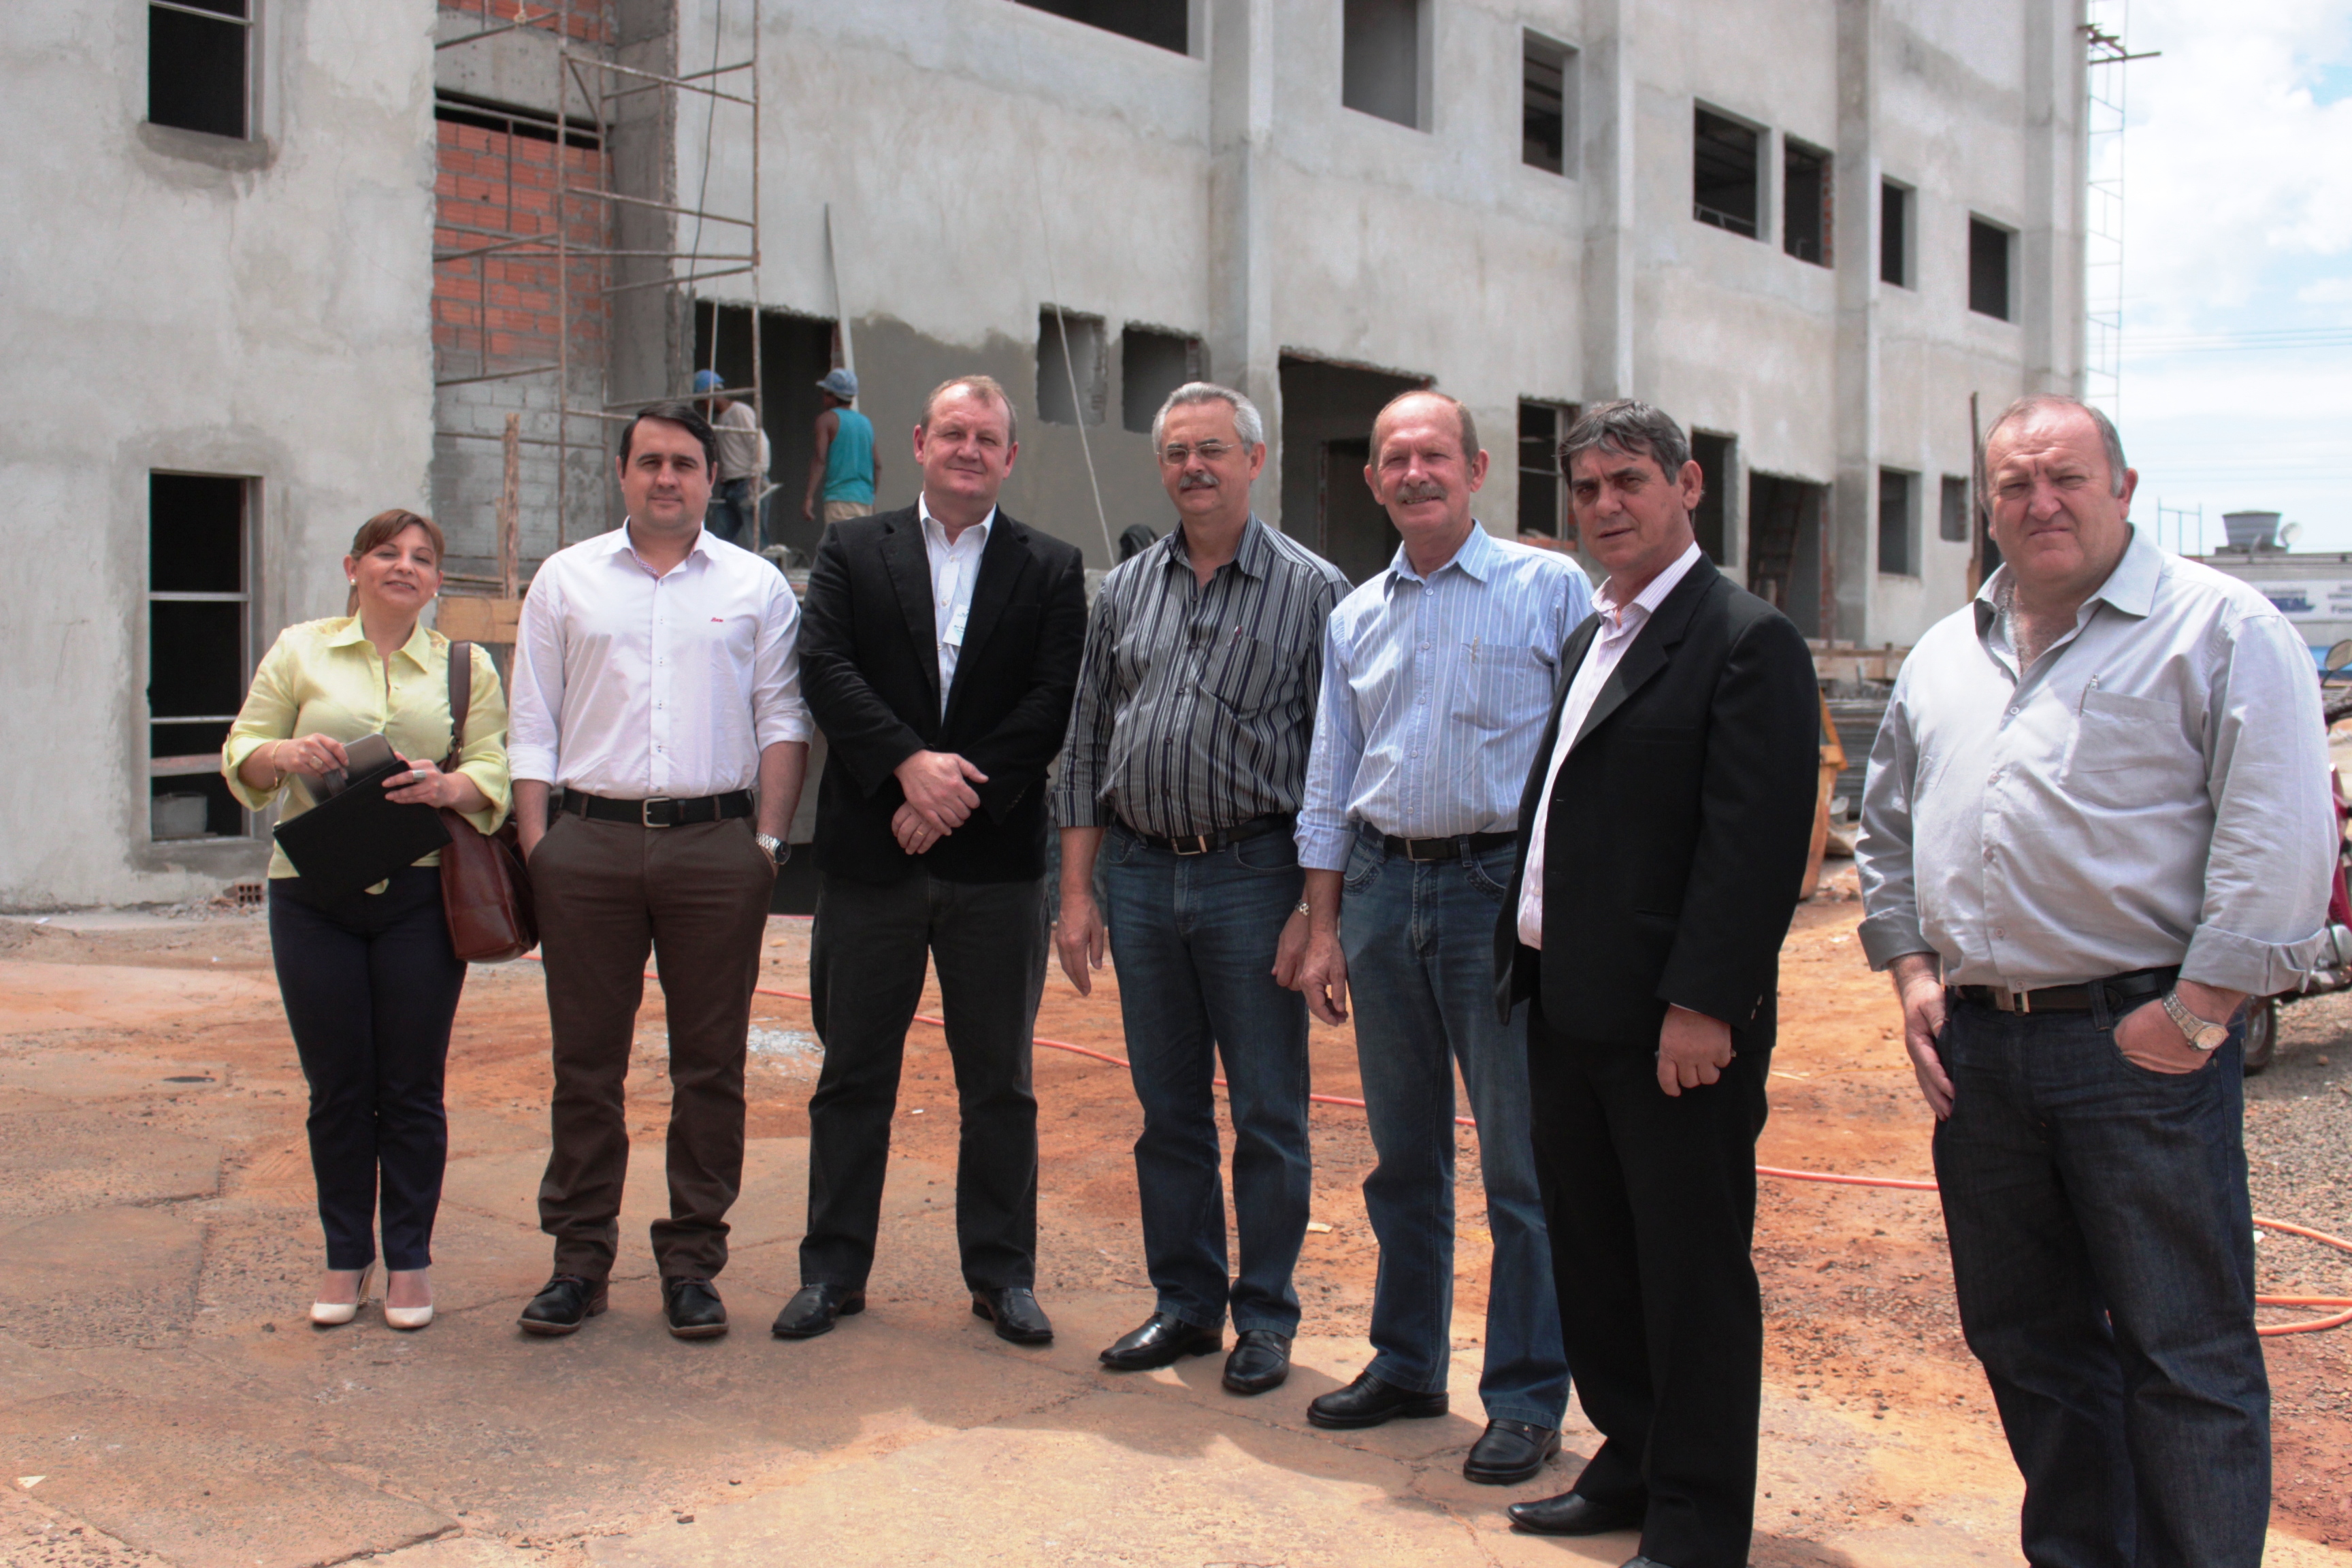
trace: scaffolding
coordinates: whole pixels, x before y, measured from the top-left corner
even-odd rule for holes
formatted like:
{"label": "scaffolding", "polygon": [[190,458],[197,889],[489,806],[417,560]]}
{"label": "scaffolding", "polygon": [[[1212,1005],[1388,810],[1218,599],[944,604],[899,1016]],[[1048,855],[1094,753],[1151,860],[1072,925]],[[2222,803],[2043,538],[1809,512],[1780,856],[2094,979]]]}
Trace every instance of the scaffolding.
{"label": "scaffolding", "polygon": [[[445,34],[436,51],[472,48],[528,30],[551,41],[538,49],[555,73],[552,118],[529,133],[552,145],[544,171],[518,155],[518,137],[509,127],[498,175],[470,178],[466,199],[436,212],[436,412],[446,414],[449,389],[504,381],[552,387],[526,434],[513,415],[499,435],[436,419],[436,438],[504,443],[504,487],[496,510],[500,581],[451,578],[452,585],[515,594],[518,447],[551,453],[554,548],[602,531],[606,520],[603,463],[615,425],[647,402],[689,395],[694,312],[701,284],[738,276],[758,321],[761,0],[710,0],[695,9],[708,24],[712,53],[702,69],[673,56],[667,71],[623,61],[618,16],[625,0],[443,0]],[[717,210],[710,200],[710,166],[722,104],[748,115],[749,180],[734,210]],[[695,200],[671,189],[690,105],[705,109]],[[466,331],[461,302],[445,312],[445,268],[471,276],[472,330]],[[751,385],[719,387],[719,394],[750,404],[760,423],[760,334],[752,331]],[[660,385],[618,385],[625,363],[654,363]],[[682,49],[681,5],[671,5],[669,38]],[[615,156],[615,135],[645,138],[627,156]],[[660,336],[657,353],[624,352],[650,333]],[[740,58],[720,58],[730,33],[744,40]],[[528,283],[534,269],[550,286],[529,289],[516,283],[519,264]],[[478,125],[487,116],[470,110],[457,117]],[[690,220],[692,243],[680,246],[680,229]],[[715,317],[708,363],[716,366]]]}
{"label": "scaffolding", "polygon": [[2125,244],[2124,195],[2127,63],[2154,54],[2131,54],[2124,41],[2130,0],[2085,0],[2085,21],[2082,26],[2086,49],[2084,258],[2084,398],[2115,419],[2120,419]]}

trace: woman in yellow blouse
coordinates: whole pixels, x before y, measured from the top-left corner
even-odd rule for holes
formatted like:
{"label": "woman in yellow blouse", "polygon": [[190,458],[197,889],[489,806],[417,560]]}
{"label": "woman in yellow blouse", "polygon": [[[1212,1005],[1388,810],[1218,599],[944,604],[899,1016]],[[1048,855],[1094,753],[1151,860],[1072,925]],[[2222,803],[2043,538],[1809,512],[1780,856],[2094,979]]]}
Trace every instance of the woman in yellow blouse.
{"label": "woman in yellow blouse", "polygon": [[[421,1329],[433,1317],[427,1267],[447,1147],[443,1090],[448,1039],[467,967],[453,952],[441,900],[436,853],[362,893],[331,900],[310,893],[281,849],[271,858],[268,907],[275,971],[310,1094],[307,1124],[328,1265],[311,1310],[317,1324],[348,1323],[367,1298],[380,1201],[386,1323]],[[451,752],[447,637],[421,626],[420,614],[438,591],[445,539],[430,520],[395,509],[366,521],[343,563],[352,587],[346,616],[288,626],[264,658],[223,750],[231,791],[251,810],[279,802],[281,821],[310,808],[318,777],[345,763],[345,744],[381,731],[411,770],[388,780],[390,799],[457,810],[483,833],[495,831],[509,810],[505,699],[490,659],[475,649],[467,728],[457,770],[444,773],[434,762]]]}

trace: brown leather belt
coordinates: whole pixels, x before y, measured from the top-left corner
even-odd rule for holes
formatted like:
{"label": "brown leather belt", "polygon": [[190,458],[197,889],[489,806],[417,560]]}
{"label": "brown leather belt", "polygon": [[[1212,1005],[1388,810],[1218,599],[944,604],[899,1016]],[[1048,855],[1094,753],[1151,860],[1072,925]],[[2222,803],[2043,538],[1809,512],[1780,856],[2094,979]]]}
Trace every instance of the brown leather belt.
{"label": "brown leather belt", "polygon": [[2104,993],[2105,1007],[2112,1013],[2120,1009],[2118,1005],[2159,996],[2172,986],[2179,973],[2177,965],[2126,973],[2082,984],[2048,987],[2020,993],[1998,986],[1965,985],[1950,988],[1958,998],[2004,1012],[2023,1015],[2045,1012],[2092,1012],[2095,993]]}
{"label": "brown leather belt", "polygon": [[656,797],[641,800],[617,800],[566,789],[562,799],[562,809],[592,820],[629,823],[649,828],[662,828],[751,816],[754,811],[753,796],[746,790],[709,796],[690,798]]}
{"label": "brown leather belt", "polygon": [[1169,837],[1150,834],[1128,826],[1127,831],[1147,846],[1188,857],[1204,855],[1238,843],[1276,832],[1287,832],[1295,826],[1295,816],[1268,816],[1257,817],[1235,826],[1202,834]]}

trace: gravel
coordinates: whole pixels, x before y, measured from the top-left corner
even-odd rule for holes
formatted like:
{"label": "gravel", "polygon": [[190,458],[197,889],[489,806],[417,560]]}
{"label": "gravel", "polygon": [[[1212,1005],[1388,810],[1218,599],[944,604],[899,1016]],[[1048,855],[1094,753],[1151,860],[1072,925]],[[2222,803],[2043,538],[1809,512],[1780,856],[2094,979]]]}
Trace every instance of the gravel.
{"label": "gravel", "polygon": [[[2263,1216],[2304,1225],[2352,1239],[2352,993],[2296,1001],[2281,1008],[2278,1050],[2271,1068],[2247,1080],[2246,1141],[2254,1211]],[[2272,1235],[2263,1242],[2263,1289],[2288,1293],[2352,1294],[2352,1256],[2316,1244]]]}

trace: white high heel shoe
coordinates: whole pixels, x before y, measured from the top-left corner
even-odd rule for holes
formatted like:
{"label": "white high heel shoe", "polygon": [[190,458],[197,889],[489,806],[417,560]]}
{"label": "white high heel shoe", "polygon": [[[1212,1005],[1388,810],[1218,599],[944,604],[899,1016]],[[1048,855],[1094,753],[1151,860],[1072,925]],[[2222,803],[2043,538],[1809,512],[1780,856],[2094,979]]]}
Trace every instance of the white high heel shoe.
{"label": "white high heel shoe", "polygon": [[338,1326],[351,1322],[367,1300],[375,1265],[372,1263],[362,1270],[354,1300],[348,1302],[331,1302],[314,1300],[309,1316],[315,1326]]}
{"label": "white high heel shoe", "polygon": [[420,1307],[406,1308],[393,1306],[389,1301],[390,1282],[388,1274],[385,1300],[382,1314],[387,1326],[394,1330],[408,1331],[419,1330],[428,1325],[434,1319],[434,1308],[431,1302]]}

